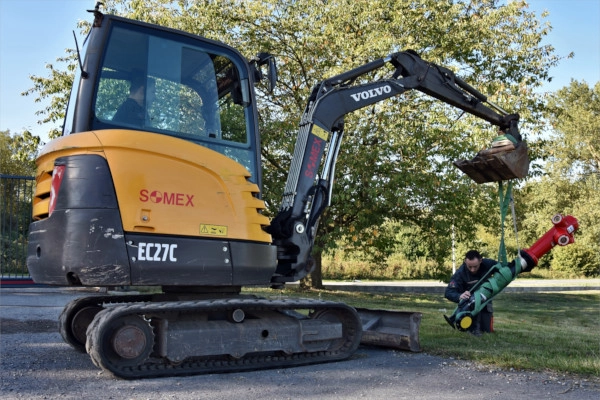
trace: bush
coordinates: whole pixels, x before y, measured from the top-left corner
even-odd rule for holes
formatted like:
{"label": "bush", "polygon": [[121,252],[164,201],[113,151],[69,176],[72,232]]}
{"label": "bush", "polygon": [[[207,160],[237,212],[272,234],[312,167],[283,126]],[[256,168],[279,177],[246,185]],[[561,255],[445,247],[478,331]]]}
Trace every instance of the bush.
{"label": "bush", "polygon": [[339,280],[397,280],[420,279],[437,279],[443,281],[449,280],[451,273],[451,267],[446,266],[440,267],[435,261],[426,259],[425,257],[418,258],[412,261],[407,260],[403,255],[397,253],[387,258],[385,262],[379,263],[370,262],[365,259],[360,252],[348,252],[338,249],[334,252],[323,255],[322,272],[324,279]]}
{"label": "bush", "polygon": [[585,243],[576,242],[565,247],[557,246],[552,251],[552,258],[550,266],[551,270],[561,273],[570,278],[583,276],[588,277],[595,277],[600,275],[600,255],[593,252]]}

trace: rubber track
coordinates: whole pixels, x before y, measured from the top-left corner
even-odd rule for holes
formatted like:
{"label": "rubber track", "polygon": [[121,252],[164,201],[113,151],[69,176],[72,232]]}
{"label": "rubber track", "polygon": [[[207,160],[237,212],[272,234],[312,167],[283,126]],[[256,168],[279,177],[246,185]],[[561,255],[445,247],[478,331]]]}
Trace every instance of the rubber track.
{"label": "rubber track", "polygon": [[105,295],[103,296],[93,296],[78,298],[71,301],[64,307],[59,317],[59,331],[64,341],[78,351],[84,353],[86,352],[85,345],[79,342],[73,335],[71,331],[71,320],[77,312],[86,307],[93,306],[103,307],[107,304],[127,303],[136,302],[144,302],[152,300],[152,295],[122,295],[118,296],[110,295]]}
{"label": "rubber track", "polygon": [[[95,365],[121,378],[130,379],[231,372],[262,369],[287,367],[342,360],[350,357],[359,346],[362,334],[362,325],[358,315],[354,309],[343,303],[339,303],[307,299],[221,299],[217,300],[183,301],[173,302],[118,305],[101,311],[89,326],[86,348]],[[224,311],[241,307],[244,311],[261,310],[296,310],[300,309],[323,310],[336,310],[342,321],[346,341],[338,350],[301,353],[287,355],[283,353],[271,354],[249,355],[236,359],[226,355],[214,357],[189,358],[175,365],[165,358],[149,358],[144,364],[134,367],[121,367],[107,361],[98,350],[103,346],[95,346],[103,336],[104,330],[108,328],[113,320],[128,315],[145,315],[154,318],[168,317],[171,313],[195,313]]]}

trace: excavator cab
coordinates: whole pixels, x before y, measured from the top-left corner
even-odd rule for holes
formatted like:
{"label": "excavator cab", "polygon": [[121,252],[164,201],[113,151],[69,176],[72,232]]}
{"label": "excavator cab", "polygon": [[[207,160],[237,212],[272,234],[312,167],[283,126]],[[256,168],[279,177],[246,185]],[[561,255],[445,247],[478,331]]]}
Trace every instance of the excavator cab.
{"label": "excavator cab", "polygon": [[257,130],[253,105],[254,64],[246,65],[245,59],[236,51],[219,43],[195,37],[186,38],[167,29],[160,30],[114,17],[99,14],[100,20],[84,50],[87,55],[78,77],[79,88],[74,87],[67,118],[64,127],[64,134],[112,129],[126,129],[170,136],[196,143],[225,155],[243,165],[251,174],[253,181],[260,184]]}

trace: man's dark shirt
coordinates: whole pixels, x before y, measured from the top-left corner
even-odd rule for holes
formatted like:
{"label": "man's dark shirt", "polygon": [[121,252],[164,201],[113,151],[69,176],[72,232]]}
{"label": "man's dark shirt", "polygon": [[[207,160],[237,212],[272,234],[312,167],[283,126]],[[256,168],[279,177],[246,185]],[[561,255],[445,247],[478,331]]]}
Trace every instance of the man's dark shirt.
{"label": "man's dark shirt", "polygon": [[480,280],[493,266],[497,264],[497,261],[490,259],[483,258],[479,269],[476,274],[471,273],[464,262],[455,273],[452,277],[445,291],[445,297],[449,300],[458,303],[460,300],[460,295],[466,291],[470,291],[474,284]]}
{"label": "man's dark shirt", "polygon": [[125,123],[138,126],[143,126],[145,122],[146,116],[145,109],[141,106],[132,98],[128,98],[119,108],[112,119],[112,121]]}

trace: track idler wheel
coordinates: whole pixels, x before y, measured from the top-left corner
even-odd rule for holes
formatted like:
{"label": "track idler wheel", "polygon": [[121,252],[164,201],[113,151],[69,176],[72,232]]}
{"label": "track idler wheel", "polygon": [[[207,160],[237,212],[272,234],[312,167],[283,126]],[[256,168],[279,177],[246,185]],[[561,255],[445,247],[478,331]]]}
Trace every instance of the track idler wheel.
{"label": "track idler wheel", "polygon": [[59,317],[59,327],[60,333],[64,341],[76,350],[83,353],[85,352],[86,335],[86,331],[96,314],[102,310],[103,308],[95,302],[95,299],[85,298],[81,298],[70,302],[64,308]]}
{"label": "track idler wheel", "polygon": [[102,311],[103,308],[99,306],[89,306],[82,309],[76,313],[71,322],[71,331],[73,336],[81,346],[83,351],[85,351],[85,344],[87,336],[86,333],[88,327],[98,312]]}
{"label": "track idler wheel", "polygon": [[137,367],[143,364],[152,354],[154,347],[154,332],[150,322],[138,315],[128,315],[106,320],[102,323],[92,325],[88,330],[86,348],[96,366],[120,376],[120,370]]}

